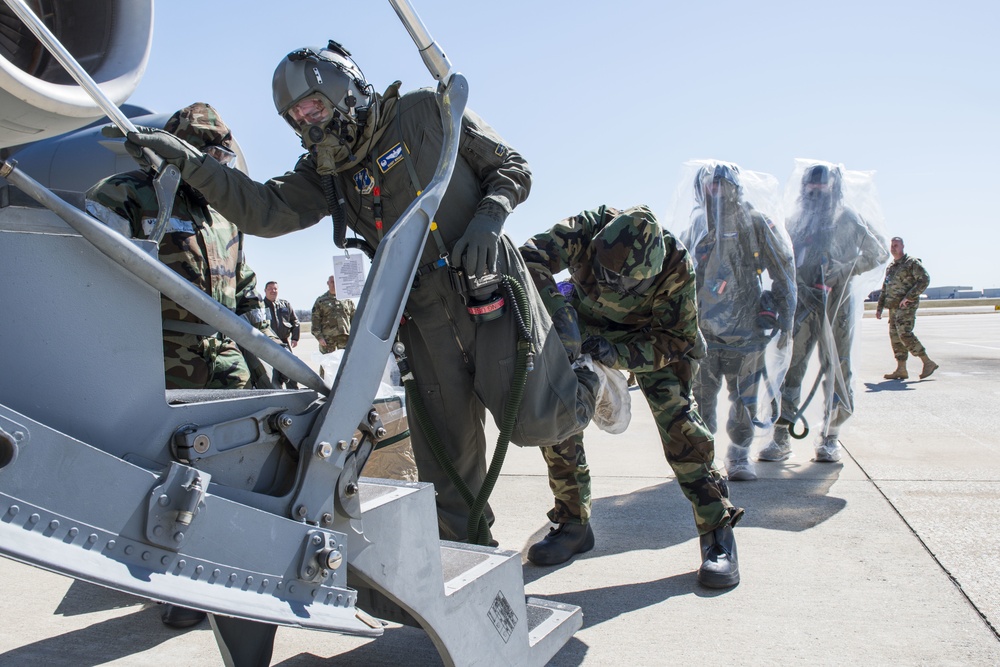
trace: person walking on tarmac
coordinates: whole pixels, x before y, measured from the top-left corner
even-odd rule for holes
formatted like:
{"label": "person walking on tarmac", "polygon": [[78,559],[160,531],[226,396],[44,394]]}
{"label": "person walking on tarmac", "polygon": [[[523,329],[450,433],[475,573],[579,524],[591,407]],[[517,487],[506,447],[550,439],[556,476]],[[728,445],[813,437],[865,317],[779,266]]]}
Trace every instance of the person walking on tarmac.
{"label": "person walking on tarmac", "polygon": [[[632,371],[655,417],[664,453],[692,507],[701,545],[702,561],[697,580],[706,587],[725,588],[740,582],[734,528],[744,512],[730,502],[726,481],[714,465],[714,442],[694,403],[692,392],[695,362],[705,354],[705,342],[698,329],[695,281],[690,257],[684,247],[660,228],[651,210],[641,205],[622,211],[603,206],[565,219],[547,231],[534,236],[521,247],[522,255],[563,339],[568,357],[589,353],[593,360],[610,368]],[[527,559],[538,565],[555,565],[594,547],[595,539],[591,523],[591,479],[581,432],[550,448],[542,448],[556,505],[547,515],[554,525],[547,537],[530,547]],[[563,294],[553,277],[564,269],[570,271],[570,284]]]}
{"label": "person walking on tarmac", "polygon": [[[681,232],[680,239],[692,254],[697,282],[699,326],[707,341],[707,356],[700,361],[693,392],[701,415],[712,434],[716,434],[718,395],[725,380],[730,403],[726,429],[730,439],[724,462],[729,480],[750,482],[758,477],[749,456],[756,428],[769,429],[780,414],[780,386],[788,366],[791,348],[786,344],[791,332],[795,303],[794,263],[790,241],[783,228],[749,201],[746,190],[754,186],[757,200],[776,209],[779,202],[776,179],[740,170],[738,165],[716,161],[700,161],[687,164],[696,170],[693,193],[694,207],[689,226]],[[679,209],[690,210],[689,178],[685,177]]]}
{"label": "person walking on tarmac", "polygon": [[[593,415],[599,379],[592,369],[571,367],[557,336],[548,336],[552,325],[514,245],[503,232],[503,223],[512,210],[528,196],[532,178],[526,161],[474,112],[466,111],[461,122],[459,157],[435,218],[399,330],[423,405],[445,451],[468,490],[477,495],[486,477],[485,410],[499,422],[510,391],[520,329],[512,308],[490,310],[477,307],[480,301],[499,306],[499,276],[510,276],[523,285],[533,324],[530,340],[534,350],[534,369],[528,374],[511,441],[519,445],[552,446],[585,428]],[[344,224],[354,230],[372,250],[431,180],[445,140],[435,91],[426,88],[401,94],[399,81],[377,95],[345,48],[332,40],[326,47],[303,47],[282,58],[274,72],[272,90],[277,112],[291,125],[306,150],[292,171],[260,184],[235,171],[223,169],[190,145],[162,132],[142,128],[128,135],[125,147],[134,152],[145,146],[179,168],[185,181],[249,234],[271,237],[297,231],[333,214],[335,242],[343,243]],[[415,428],[410,434],[421,480],[435,484],[441,538],[466,541],[470,507],[432,452],[430,436]],[[493,514],[487,505],[484,513],[490,522]]]}
{"label": "person walking on tarmac", "polygon": [[881,319],[884,308],[889,307],[889,333],[891,346],[897,362],[897,369],[884,375],[885,379],[904,380],[908,378],[906,363],[910,353],[921,359],[923,364],[919,379],[928,378],[939,366],[927,356],[925,348],[913,332],[920,296],[928,287],[930,278],[920,259],[904,253],[904,243],[902,237],[893,237],[890,243],[890,252],[894,260],[887,268],[876,311],[876,318]]}
{"label": "person walking on tarmac", "polygon": [[[790,458],[789,428],[800,418],[805,406],[800,404],[801,390],[807,365],[815,347],[818,351],[821,369],[816,383],[822,381],[825,399],[823,429],[815,445],[815,461],[836,463],[841,457],[839,432],[854,410],[852,379],[852,348],[856,323],[862,302],[853,291],[866,285],[859,277],[875,274],[888,259],[884,237],[846,201],[843,167],[827,163],[802,162],[803,170],[794,172],[792,182],[801,183],[795,208],[786,225],[795,253],[797,294],[792,357],[782,390],[781,417],[775,425],[773,441],[758,454],[759,461],[782,461]],[[861,179],[865,174],[854,172]]]}

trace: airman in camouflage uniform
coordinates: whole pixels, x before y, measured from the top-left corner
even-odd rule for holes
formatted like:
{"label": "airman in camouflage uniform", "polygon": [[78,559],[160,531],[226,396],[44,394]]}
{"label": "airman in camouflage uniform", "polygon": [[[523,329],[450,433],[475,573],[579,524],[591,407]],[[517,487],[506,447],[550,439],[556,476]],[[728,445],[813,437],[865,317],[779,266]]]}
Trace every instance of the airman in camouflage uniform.
{"label": "airman in camouflage uniform", "polygon": [[336,299],[336,289],[335,278],[331,275],[328,279],[328,292],[317,298],[312,309],[311,320],[311,332],[319,343],[320,352],[326,354],[346,347],[355,311],[355,307],[352,301]]}
{"label": "airman in camouflage uniform", "polygon": [[[603,206],[563,220],[548,231],[532,237],[520,250],[550,314],[574,309],[578,315],[582,351],[609,368],[632,371],[653,412],[666,458],[676,475],[680,488],[692,504],[697,530],[701,536],[703,563],[698,580],[709,587],[724,587],[738,584],[739,574],[732,528],[744,512],[729,501],[727,484],[714,464],[714,439],[696,409],[691,389],[697,362],[705,353],[705,340],[699,332],[694,272],[688,252],[668,233],[662,231],[650,209],[641,205],[622,211]],[[546,538],[529,549],[528,559],[537,564],[552,565],[592,548],[594,539],[590,522],[591,480],[580,433],[554,447],[542,449],[556,503],[547,516],[557,525]],[[568,269],[572,288],[567,296],[557,287],[553,275]]]}
{"label": "airman in camouflage uniform", "polygon": [[[699,326],[707,341],[707,355],[700,363],[693,391],[701,414],[712,433],[716,434],[718,395],[725,381],[728,391],[730,406],[726,428],[730,441],[724,460],[728,478],[734,481],[758,479],[749,455],[756,428],[766,431],[778,416],[781,382],[788,367],[790,353],[785,342],[790,338],[795,302],[795,273],[790,240],[784,230],[749,202],[744,188],[767,182],[752,172],[742,173],[736,164],[705,160],[697,168],[693,196],[696,205],[690,225],[679,237],[692,254],[698,286]],[[777,191],[777,181],[772,178],[773,188]]]}
{"label": "airman in camouflage uniform", "polygon": [[[177,192],[165,234],[159,244],[159,260],[220,303],[271,335],[262,297],[256,292],[256,275],[246,263],[243,252],[243,236],[233,224],[208,205],[197,191],[182,182]],[[251,387],[251,372],[242,352],[234,341],[213,329],[180,305],[161,294],[166,389],[241,389]],[[159,209],[153,184],[154,173],[147,169],[112,176],[97,183],[86,194],[87,211],[123,235],[138,239],[148,239],[156,221]],[[196,103],[174,113],[164,126],[165,130],[225,164],[235,161],[231,131],[209,104]],[[162,622],[176,628],[190,627],[204,619],[205,613],[165,604]],[[266,373],[261,366],[259,374],[266,382]]]}
{"label": "airman in camouflage uniform", "polygon": [[887,379],[908,379],[906,363],[910,353],[922,360],[923,366],[919,377],[923,379],[931,375],[939,366],[927,356],[925,349],[913,332],[920,296],[928,287],[931,278],[919,259],[905,254],[903,239],[895,236],[891,241],[890,252],[894,259],[887,269],[876,311],[876,318],[881,319],[884,308],[889,308],[889,333],[891,346],[897,362],[897,369],[883,376]]}
{"label": "airman in camouflage uniform", "polygon": [[[260,328],[267,327],[267,317],[256,289],[256,276],[244,260],[242,235],[233,224],[209,206],[195,190],[182,183],[178,190],[166,232],[159,246],[159,257],[161,261],[210,296]],[[246,388],[250,386],[251,376],[246,360],[234,341],[213,330],[194,315],[165,296],[161,296],[164,337],[164,362],[167,389]],[[92,187],[87,196],[87,211],[127,237],[148,239],[159,211],[151,171],[135,171],[109,177]],[[229,129],[210,105],[197,102],[177,112],[167,122],[164,129],[200,149],[220,148],[232,155],[233,140]]]}

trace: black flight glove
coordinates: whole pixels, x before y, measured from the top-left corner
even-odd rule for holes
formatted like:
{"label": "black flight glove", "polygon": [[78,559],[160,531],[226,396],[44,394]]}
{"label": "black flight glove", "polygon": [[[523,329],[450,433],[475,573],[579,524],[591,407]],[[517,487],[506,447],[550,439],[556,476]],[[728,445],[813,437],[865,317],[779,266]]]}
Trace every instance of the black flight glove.
{"label": "black flight glove", "polygon": [[456,243],[451,254],[456,265],[460,262],[467,276],[480,276],[496,272],[496,263],[499,240],[506,214],[502,206],[492,201],[482,204],[470,221],[463,235]]}
{"label": "black flight glove", "polygon": [[567,304],[552,314],[553,325],[565,350],[570,361],[574,361],[581,354],[581,335],[578,323],[578,315],[574,308]]}
{"label": "black flight glove", "polygon": [[590,354],[593,359],[608,367],[613,367],[618,359],[618,353],[616,348],[606,338],[599,336],[590,336],[583,343],[581,347],[581,353]]}
{"label": "black flight glove", "polygon": [[[139,126],[136,132],[129,133],[124,144],[126,150],[141,166],[150,167],[142,149],[147,148],[180,170],[182,178],[188,178],[194,167],[201,164],[204,155],[188,143],[163,130],[148,128]],[[117,126],[112,125],[101,128],[102,135],[111,138],[120,138],[125,136]]]}

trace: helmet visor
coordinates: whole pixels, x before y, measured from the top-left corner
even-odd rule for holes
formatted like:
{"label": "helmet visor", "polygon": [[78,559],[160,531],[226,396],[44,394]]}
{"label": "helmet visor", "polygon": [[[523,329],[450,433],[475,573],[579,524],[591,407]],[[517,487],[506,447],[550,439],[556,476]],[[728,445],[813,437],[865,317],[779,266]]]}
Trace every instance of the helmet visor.
{"label": "helmet visor", "polygon": [[314,94],[305,97],[292,104],[284,115],[286,120],[297,132],[301,133],[309,126],[315,125],[322,127],[331,121],[334,115],[333,105],[322,95]]}

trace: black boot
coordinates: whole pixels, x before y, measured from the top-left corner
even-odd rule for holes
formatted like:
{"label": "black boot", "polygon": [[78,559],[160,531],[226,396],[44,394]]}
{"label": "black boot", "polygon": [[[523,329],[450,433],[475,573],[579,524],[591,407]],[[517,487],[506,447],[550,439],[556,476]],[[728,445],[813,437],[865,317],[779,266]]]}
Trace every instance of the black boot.
{"label": "black boot", "polygon": [[191,609],[167,603],[164,603],[161,619],[164,625],[177,629],[185,629],[196,625],[203,621],[207,616],[205,612]]}
{"label": "black boot", "polygon": [[727,525],[718,528],[700,537],[700,543],[703,562],[697,574],[699,583],[708,588],[727,588],[737,585],[740,581],[737,550],[732,526]]}
{"label": "black boot", "polygon": [[562,523],[551,529],[548,535],[543,539],[530,547],[527,557],[529,561],[537,565],[554,565],[564,563],[577,554],[586,552],[594,548],[595,541],[594,534],[589,524],[567,523]]}

